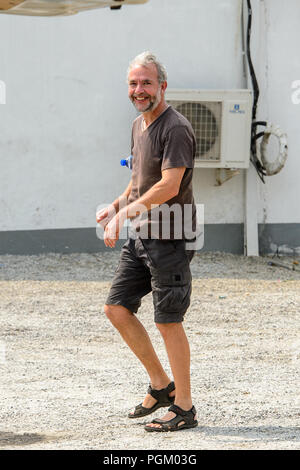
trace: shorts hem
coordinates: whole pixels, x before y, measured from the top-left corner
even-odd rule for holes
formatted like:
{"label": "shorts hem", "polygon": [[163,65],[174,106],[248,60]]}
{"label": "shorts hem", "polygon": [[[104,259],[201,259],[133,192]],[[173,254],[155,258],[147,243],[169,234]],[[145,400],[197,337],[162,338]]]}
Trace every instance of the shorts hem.
{"label": "shorts hem", "polygon": [[131,312],[133,313],[137,313],[139,306],[127,304],[126,302],[120,301],[109,301],[109,299],[106,300],[105,305],[121,306],[125,308]]}
{"label": "shorts hem", "polygon": [[154,319],[155,323],[180,323],[184,321],[184,315],[180,314],[181,315],[168,314],[162,313],[164,314],[155,314]]}

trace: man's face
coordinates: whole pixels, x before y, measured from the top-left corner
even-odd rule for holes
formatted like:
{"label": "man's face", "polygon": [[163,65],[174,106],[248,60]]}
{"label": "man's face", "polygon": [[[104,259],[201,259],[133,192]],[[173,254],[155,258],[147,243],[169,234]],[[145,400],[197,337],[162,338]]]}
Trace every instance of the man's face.
{"label": "man's face", "polygon": [[164,89],[164,84],[159,84],[157,70],[155,64],[150,64],[147,66],[135,66],[130,72],[128,78],[128,94],[130,99],[138,111],[142,113],[155,110],[162,100],[163,96],[162,92]]}

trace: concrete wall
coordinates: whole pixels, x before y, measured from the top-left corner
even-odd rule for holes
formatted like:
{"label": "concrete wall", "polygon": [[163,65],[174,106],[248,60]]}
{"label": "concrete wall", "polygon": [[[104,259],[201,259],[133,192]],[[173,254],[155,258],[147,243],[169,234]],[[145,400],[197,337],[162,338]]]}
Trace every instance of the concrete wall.
{"label": "concrete wall", "polygon": [[[145,5],[124,7],[119,11],[97,10],[70,17],[52,18],[35,18],[0,15],[0,79],[6,83],[6,105],[0,105],[0,162],[0,231],[8,233],[13,247],[13,233],[30,233],[37,230],[95,228],[95,211],[98,204],[110,202],[126,187],[130,176],[127,169],[119,166],[119,159],[129,152],[131,122],[136,114],[127,97],[126,70],[130,59],[140,52],[147,49],[156,53],[167,66],[170,88],[245,88],[241,44],[241,0],[151,0]],[[281,0],[252,1],[255,12],[253,32],[255,36],[253,54],[262,92],[258,117],[276,122],[288,133],[290,149],[288,163],[279,175],[269,178],[266,185],[258,184],[258,215],[260,223],[300,223],[300,213],[297,206],[300,191],[297,182],[300,166],[298,155],[300,146],[299,122],[300,107],[291,103],[292,81],[300,78],[298,45],[300,37],[299,29],[300,7],[297,0],[289,0],[283,8]],[[196,170],[194,179],[195,201],[205,203],[205,223],[240,227],[244,220],[244,172],[216,188],[214,170]]]}
{"label": "concrete wall", "polygon": [[[269,0],[261,3],[266,5],[261,10],[261,18],[262,24],[260,35],[262,46],[258,55],[260,62],[259,78],[262,94],[260,104],[259,117],[263,118],[278,125],[287,132],[289,143],[289,157],[283,170],[277,175],[267,178],[266,186],[261,186],[260,222],[277,223],[300,223],[299,197],[300,147],[300,104],[294,104],[292,100],[293,89],[291,84],[296,80],[300,80],[300,32],[299,28],[300,20],[300,3],[294,0],[285,2],[284,6],[279,0]],[[271,145],[270,150],[276,150],[276,141]]]}
{"label": "concrete wall", "polygon": [[[300,231],[299,227],[300,217],[299,203],[300,193],[298,178],[300,170],[300,103],[296,104],[294,96],[296,90],[292,88],[292,84],[300,79],[300,55],[299,51],[300,35],[300,4],[295,0],[290,0],[284,4],[279,0],[252,1],[254,8],[253,43],[253,58],[261,93],[259,103],[257,118],[279,125],[288,135],[289,154],[286,164],[279,174],[266,178],[265,186],[258,179],[258,214],[260,241],[261,248],[265,251],[279,251],[287,254],[300,253]],[[278,144],[276,138],[271,138],[268,155],[271,161],[278,152]]]}

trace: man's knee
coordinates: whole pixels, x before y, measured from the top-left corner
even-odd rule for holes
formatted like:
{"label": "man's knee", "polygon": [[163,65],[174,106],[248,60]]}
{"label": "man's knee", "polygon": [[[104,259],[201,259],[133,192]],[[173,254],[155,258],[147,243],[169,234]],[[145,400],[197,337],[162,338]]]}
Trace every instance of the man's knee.
{"label": "man's knee", "polygon": [[180,322],[170,322],[168,323],[156,323],[156,326],[160,332],[163,337],[173,333],[173,332],[179,328],[182,328],[182,323]]}
{"label": "man's knee", "polygon": [[126,308],[120,305],[104,305],[104,312],[113,325],[117,326],[118,325],[126,322],[132,315],[132,313]]}
{"label": "man's knee", "polygon": [[113,306],[109,305],[104,305],[104,312],[109,319],[112,314],[113,316]]}

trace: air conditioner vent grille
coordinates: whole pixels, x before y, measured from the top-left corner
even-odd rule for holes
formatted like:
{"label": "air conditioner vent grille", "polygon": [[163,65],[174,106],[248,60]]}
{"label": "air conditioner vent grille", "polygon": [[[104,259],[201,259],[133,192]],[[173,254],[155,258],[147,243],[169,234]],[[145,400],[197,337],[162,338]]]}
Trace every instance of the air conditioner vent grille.
{"label": "air conditioner vent grille", "polygon": [[216,162],[221,160],[220,146],[221,136],[222,102],[194,102],[169,100],[168,103],[172,105],[175,109],[188,119],[194,129],[197,145],[196,160],[201,161],[212,161]]}

